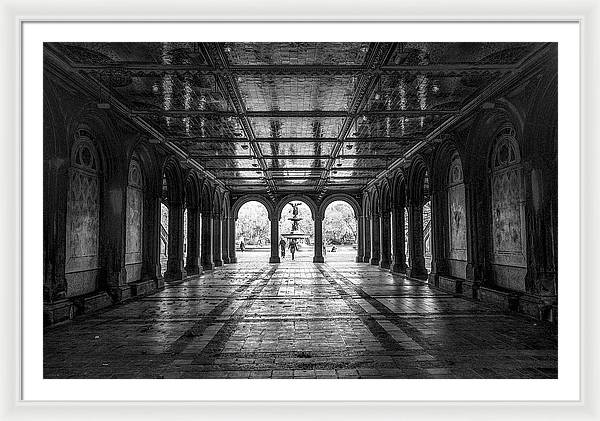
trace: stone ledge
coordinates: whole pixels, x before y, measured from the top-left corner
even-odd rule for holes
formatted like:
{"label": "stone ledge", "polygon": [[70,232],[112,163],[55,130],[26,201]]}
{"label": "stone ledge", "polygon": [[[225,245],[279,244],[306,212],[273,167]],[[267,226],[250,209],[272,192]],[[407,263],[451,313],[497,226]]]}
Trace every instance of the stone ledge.
{"label": "stone ledge", "polygon": [[106,291],[93,293],[83,296],[73,297],[64,299],[51,303],[44,303],[44,325],[47,326],[70,320],[78,316],[89,313],[112,306],[114,303],[110,296]]}
{"label": "stone ledge", "polygon": [[518,311],[519,307],[519,297],[523,294],[519,292],[495,289],[481,286],[478,290],[478,298],[482,301],[498,306],[509,311]]}
{"label": "stone ledge", "polygon": [[113,303],[113,301],[107,292],[103,291],[80,297],[76,297],[72,299],[74,307],[74,316],[89,313],[104,308],[111,306]]}
{"label": "stone ledge", "polygon": [[463,284],[464,280],[459,278],[452,277],[447,275],[438,275],[438,287],[443,290],[446,291],[457,294],[463,294]]}
{"label": "stone ledge", "polygon": [[558,316],[557,312],[558,310],[556,302],[557,298],[556,296],[540,296],[529,294],[523,294],[520,298],[518,307],[518,311],[534,318],[556,324],[557,322]]}
{"label": "stone ledge", "polygon": [[462,280],[462,290],[461,294],[463,297],[476,300],[479,299],[479,292],[478,292],[480,287],[479,283],[474,282],[471,280]]}
{"label": "stone ledge", "polygon": [[44,326],[48,326],[72,319],[74,315],[74,309],[72,301],[68,299],[62,299],[51,303],[44,303],[43,310],[43,322]]}
{"label": "stone ledge", "polygon": [[155,280],[150,279],[148,280],[143,280],[135,282],[131,284],[131,295],[134,297],[147,295],[152,293],[157,290],[157,285]]}

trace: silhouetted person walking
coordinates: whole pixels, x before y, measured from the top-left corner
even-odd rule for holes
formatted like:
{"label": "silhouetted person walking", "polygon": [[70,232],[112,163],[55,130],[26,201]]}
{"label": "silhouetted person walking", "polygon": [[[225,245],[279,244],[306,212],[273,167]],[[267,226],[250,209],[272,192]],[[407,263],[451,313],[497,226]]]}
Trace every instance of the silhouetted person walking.
{"label": "silhouetted person walking", "polygon": [[285,258],[285,255],[286,241],[282,238],[279,243],[280,247],[281,254],[282,258]]}
{"label": "silhouetted person walking", "polygon": [[289,247],[292,258],[292,260],[295,260],[295,253],[297,250],[297,245],[295,240],[292,240],[290,243]]}

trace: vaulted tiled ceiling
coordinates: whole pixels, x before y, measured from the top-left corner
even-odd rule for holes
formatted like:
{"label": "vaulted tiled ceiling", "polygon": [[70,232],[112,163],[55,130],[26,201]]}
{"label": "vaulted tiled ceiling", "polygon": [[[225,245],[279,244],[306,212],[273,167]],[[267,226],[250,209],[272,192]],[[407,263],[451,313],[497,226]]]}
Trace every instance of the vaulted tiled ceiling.
{"label": "vaulted tiled ceiling", "polygon": [[396,160],[445,128],[478,100],[484,100],[495,84],[517,69],[544,45],[533,43],[186,43],[46,43],[47,51],[64,61],[73,70],[97,85],[113,101],[117,101],[141,128],[184,151],[194,161],[234,191],[244,192],[268,190],[272,193],[342,191],[357,191]]}

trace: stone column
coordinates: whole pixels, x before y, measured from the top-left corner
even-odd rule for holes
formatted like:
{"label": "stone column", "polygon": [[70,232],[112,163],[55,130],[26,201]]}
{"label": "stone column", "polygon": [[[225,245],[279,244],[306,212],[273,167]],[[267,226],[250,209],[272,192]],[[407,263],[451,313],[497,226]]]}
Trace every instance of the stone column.
{"label": "stone column", "polygon": [[200,227],[199,220],[200,216],[198,208],[194,207],[195,208],[188,208],[187,233],[188,233],[187,246],[188,248],[185,269],[188,275],[195,275],[200,273],[199,255],[200,243]]}
{"label": "stone column", "polygon": [[183,228],[183,218],[184,208],[180,202],[169,202],[169,221],[168,244],[168,251],[167,270],[164,276],[165,277],[165,281],[170,282],[181,280],[187,276],[183,265],[183,245],[184,241]]}
{"label": "stone column", "polygon": [[384,269],[389,269],[391,265],[391,259],[390,252],[391,254],[390,233],[390,214],[389,210],[387,210],[382,212],[380,220],[380,257],[379,266]]}
{"label": "stone column", "polygon": [[280,263],[279,250],[279,244],[278,246],[279,238],[279,221],[274,217],[270,220],[271,226],[271,255],[268,263]]}
{"label": "stone column", "polygon": [[377,214],[372,214],[371,223],[371,257],[370,264],[375,265],[379,265],[380,255],[380,216],[377,212]]}
{"label": "stone column", "polygon": [[423,236],[423,209],[421,204],[415,203],[410,203],[408,208],[409,210],[409,247],[410,251],[409,255],[410,263],[407,275],[414,278],[423,279],[427,279],[427,271],[425,267]]}
{"label": "stone column", "polygon": [[229,217],[222,217],[222,259],[224,264],[230,263],[229,256]]}
{"label": "stone column", "polygon": [[395,206],[391,211],[392,218],[391,225],[391,229],[393,241],[392,240],[393,248],[393,259],[392,272],[397,273],[406,273],[407,264],[406,266],[405,243],[405,231],[404,208],[401,206]]}
{"label": "stone column", "polygon": [[472,184],[466,182],[464,183],[465,191],[465,205],[466,225],[467,254],[466,279],[472,281],[480,280],[481,275],[481,269],[477,262],[477,253],[478,249],[477,240],[477,226],[476,201],[473,190]]}
{"label": "stone column", "polygon": [[201,262],[203,270],[211,270],[214,268],[214,264],[212,254],[213,247],[212,246],[212,215],[208,212],[202,212],[202,227],[201,250]]}
{"label": "stone column", "polygon": [[229,225],[228,235],[229,237],[228,241],[229,251],[229,259],[230,263],[237,263],[236,248],[236,218],[231,217],[228,219]]}
{"label": "stone column", "polygon": [[222,237],[222,223],[221,214],[220,213],[216,214],[213,214],[213,260],[215,267],[223,266],[221,241]]}
{"label": "stone column", "polygon": [[447,208],[447,204],[440,195],[447,193],[445,191],[441,192],[435,189],[431,194],[431,231],[430,235],[431,249],[431,270],[428,276],[428,282],[438,286],[438,278],[439,274],[447,273],[445,257],[447,253],[444,246],[444,233],[441,231],[447,218],[443,213]]}
{"label": "stone column", "polygon": [[317,215],[314,220],[314,252],[313,263],[324,263],[323,250],[322,221],[322,217],[319,215]]}
{"label": "stone column", "polygon": [[130,296],[130,288],[127,284],[127,276],[125,264],[126,211],[127,203],[127,171],[122,172],[117,172],[109,179],[104,187],[106,192],[101,199],[100,221],[99,262],[104,267],[105,289],[114,302]]}
{"label": "stone column", "polygon": [[370,216],[366,216],[363,218],[364,236],[364,263],[370,263],[371,253],[371,225]]}
{"label": "stone column", "polygon": [[357,220],[357,229],[358,233],[357,236],[357,252],[356,261],[357,263],[365,261],[364,260],[364,215],[358,215]]}
{"label": "stone column", "polygon": [[160,194],[156,193],[145,192],[144,197],[144,203],[143,233],[143,267],[142,280],[156,280],[156,287],[161,289],[164,285],[164,280],[162,276],[160,262],[160,240],[161,218],[161,199]]}

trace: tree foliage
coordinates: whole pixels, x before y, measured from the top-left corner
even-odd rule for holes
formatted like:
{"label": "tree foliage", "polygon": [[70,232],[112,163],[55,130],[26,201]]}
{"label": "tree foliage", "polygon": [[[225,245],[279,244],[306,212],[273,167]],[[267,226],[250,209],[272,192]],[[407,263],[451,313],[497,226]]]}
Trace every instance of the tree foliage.
{"label": "tree foliage", "polygon": [[236,231],[237,237],[236,242],[244,241],[246,245],[257,245],[270,244],[270,224],[267,211],[261,203],[254,201],[250,201],[242,206],[239,211],[238,218],[236,222]]}
{"label": "tree foliage", "polygon": [[329,243],[342,244],[351,244],[356,242],[357,236],[357,222],[352,207],[344,201],[335,201],[328,206],[325,212],[325,217],[323,223],[323,230],[324,240]]}

